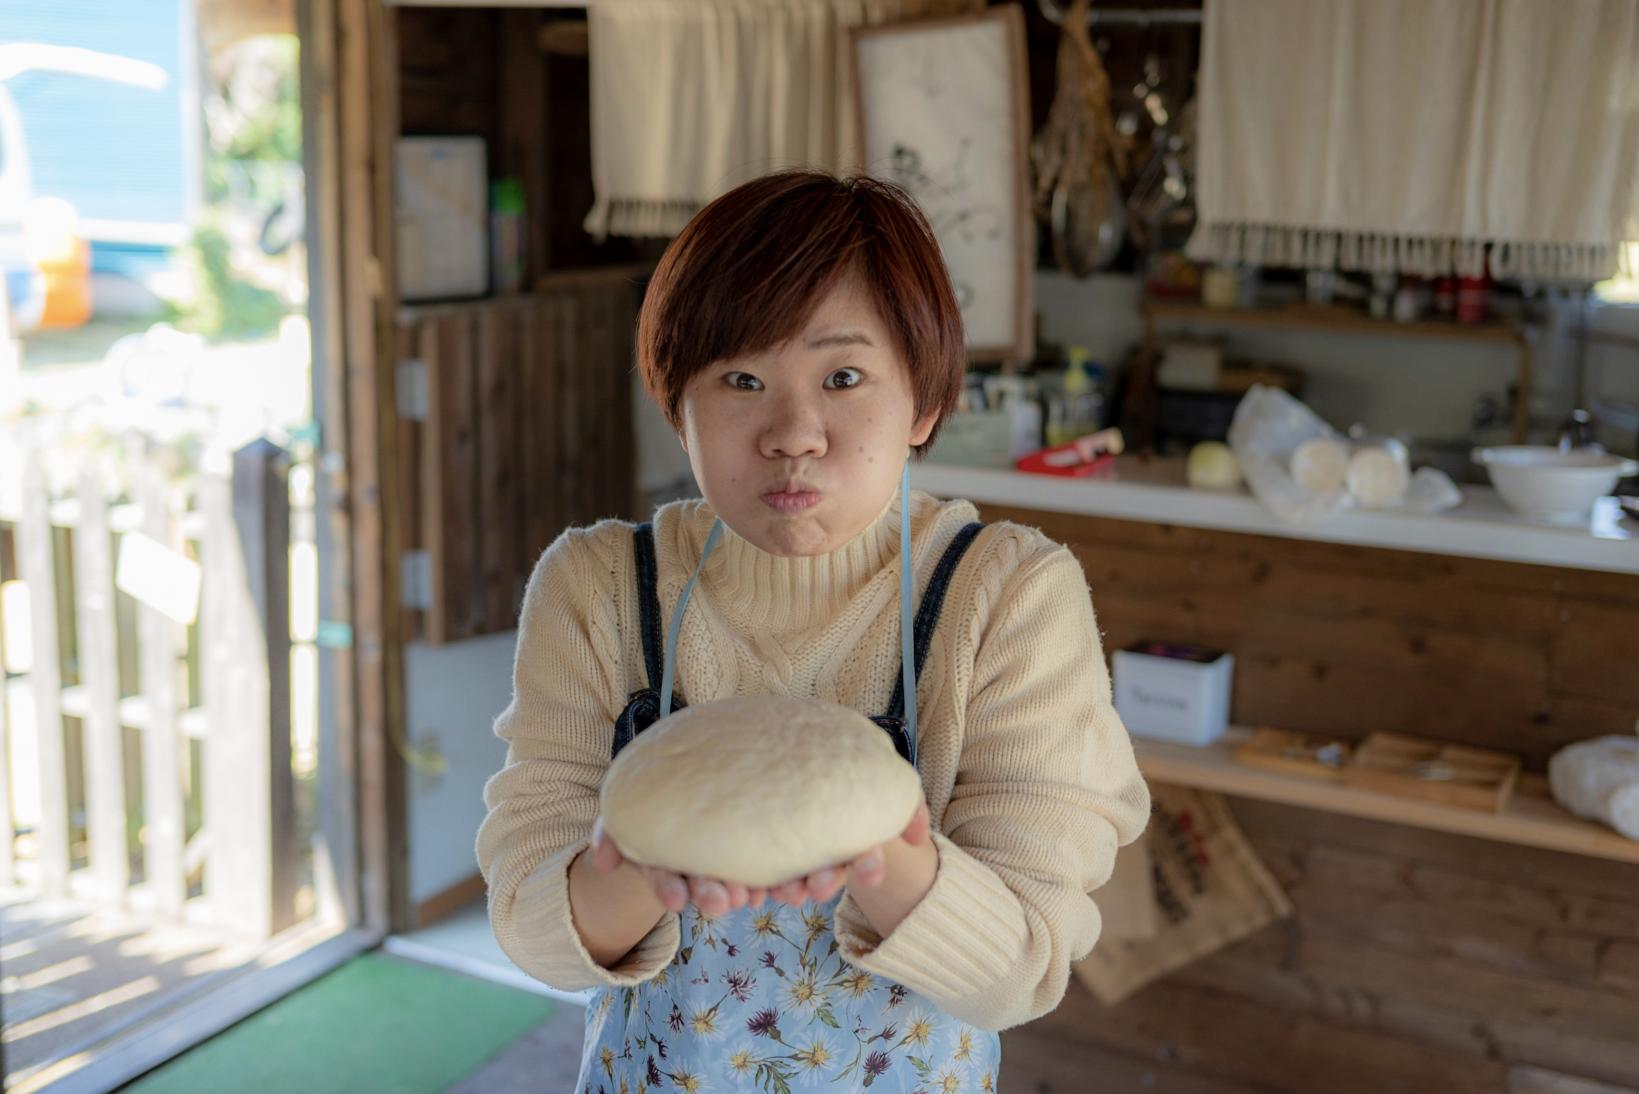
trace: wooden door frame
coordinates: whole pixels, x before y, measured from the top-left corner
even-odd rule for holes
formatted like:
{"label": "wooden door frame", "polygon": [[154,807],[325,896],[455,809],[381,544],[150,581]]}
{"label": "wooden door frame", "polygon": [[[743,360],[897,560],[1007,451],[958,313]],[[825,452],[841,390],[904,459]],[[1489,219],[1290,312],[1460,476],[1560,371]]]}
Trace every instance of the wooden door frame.
{"label": "wooden door frame", "polygon": [[310,314],[316,376],[315,415],[323,432],[318,471],[320,556],[329,566],[321,587],[320,618],[336,638],[323,673],[332,686],[321,686],[321,740],[330,744],[321,761],[321,808],[331,841],[329,908],[346,923],[376,937],[411,927],[405,765],[394,743],[405,740],[404,652],[400,641],[402,529],[393,483],[397,461],[393,153],[398,117],[396,15],[380,0],[298,0],[303,73],[304,143],[309,175]]}

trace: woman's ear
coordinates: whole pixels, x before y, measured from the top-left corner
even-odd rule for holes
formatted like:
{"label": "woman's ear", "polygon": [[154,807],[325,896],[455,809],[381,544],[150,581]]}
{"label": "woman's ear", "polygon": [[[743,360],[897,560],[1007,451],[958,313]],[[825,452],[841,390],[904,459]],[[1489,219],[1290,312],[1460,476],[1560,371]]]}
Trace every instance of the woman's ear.
{"label": "woman's ear", "polygon": [[915,447],[925,443],[932,432],[940,417],[940,413],[935,409],[914,423],[910,438],[910,446]]}

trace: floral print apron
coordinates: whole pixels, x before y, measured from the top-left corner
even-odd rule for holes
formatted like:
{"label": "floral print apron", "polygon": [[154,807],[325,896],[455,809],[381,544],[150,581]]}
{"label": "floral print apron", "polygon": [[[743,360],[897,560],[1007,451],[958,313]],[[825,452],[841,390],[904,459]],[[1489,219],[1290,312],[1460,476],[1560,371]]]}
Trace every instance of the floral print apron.
{"label": "floral print apron", "polygon": [[[1000,1055],[999,1037],[947,1016],[902,985],[888,982],[843,961],[830,926],[840,895],[822,905],[785,906],[771,901],[710,918],[690,904],[681,917],[681,942],[672,964],[637,987],[598,989],[589,1004],[578,1091],[582,1094],[660,1094],[664,1092],[753,1091],[778,1094],[804,1089],[934,1094],[995,1091]],[[637,527],[634,542],[646,669],[651,686],[634,693],[615,725],[614,753],[679,703],[671,698],[676,640],[686,603],[723,528],[716,523],[671,621],[662,657],[652,526]],[[888,713],[871,719],[890,735],[903,758],[916,762],[915,673],[921,669],[951,576],[982,525],[964,527],[938,562],[912,626],[909,567],[901,573],[902,673]],[[909,483],[902,484],[901,558],[909,558]]]}

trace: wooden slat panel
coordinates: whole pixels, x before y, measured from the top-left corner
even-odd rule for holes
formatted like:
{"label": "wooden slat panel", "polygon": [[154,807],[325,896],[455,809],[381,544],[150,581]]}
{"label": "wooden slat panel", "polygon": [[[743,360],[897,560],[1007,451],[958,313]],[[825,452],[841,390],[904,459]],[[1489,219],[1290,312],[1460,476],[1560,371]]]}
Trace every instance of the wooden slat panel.
{"label": "wooden slat panel", "polygon": [[1531,1066],[1517,1066],[1509,1069],[1507,1090],[1508,1094],[1639,1094],[1639,1087],[1604,1083]]}
{"label": "wooden slat panel", "polygon": [[1095,596],[1113,587],[1139,595],[1192,595],[1197,592],[1234,592],[1261,602],[1289,604],[1320,620],[1341,621],[1375,618],[1517,636],[1540,636],[1556,624],[1558,611],[1554,593],[1505,584],[1463,580],[1462,572],[1419,572],[1415,570],[1378,572],[1341,557],[1315,557],[1311,552],[1289,549],[1295,541],[1213,532],[1187,537],[1128,537],[1120,534],[1128,528],[1154,528],[1134,522],[1098,521],[1066,541],[1081,562]]}
{"label": "wooden slat panel", "polygon": [[552,298],[542,298],[534,312],[535,353],[538,360],[536,398],[531,429],[536,439],[537,480],[535,496],[546,521],[540,532],[536,554],[543,552],[570,521],[570,500],[563,471],[563,427],[559,422],[569,398],[564,375],[567,368],[558,340],[559,308]]}
{"label": "wooden slat panel", "polygon": [[1028,1094],[1084,1094],[1154,1090],[1160,1094],[1268,1094],[1269,1088],[1202,1073],[1169,1058],[1120,1052],[1092,1041],[1079,1028],[1050,1026],[1045,1019],[1002,1032],[1002,1068],[995,1090]]}
{"label": "wooden slat panel", "polygon": [[[401,414],[397,420],[398,460],[397,485],[403,551],[408,552],[425,549],[422,499],[424,428],[422,421]],[[408,643],[420,637],[424,623],[422,611],[406,603],[401,610],[400,617],[402,641]],[[418,333],[415,324],[399,327],[399,345],[406,347],[408,357],[413,357],[419,348]]]}
{"label": "wooden slat panel", "polygon": [[428,558],[427,607],[424,614],[424,638],[431,644],[440,644],[452,639],[447,580],[448,548],[446,535],[450,522],[444,504],[446,434],[452,427],[448,419],[450,412],[444,396],[444,374],[451,366],[445,355],[441,319],[426,319],[418,327],[418,354],[424,365],[426,390],[426,418],[422,430],[422,457],[420,461],[421,541]]}
{"label": "wooden slat panel", "polygon": [[1364,918],[1344,931],[1304,919],[1300,958],[1309,974],[1338,989],[1360,992],[1378,1000],[1376,1015],[1379,1025],[1409,1038],[1424,1035],[1434,1015],[1453,1015],[1481,1025],[1487,1043],[1500,1045],[1504,1057],[1606,1081],[1623,1081],[1639,1074],[1639,1010],[1631,999],[1583,985],[1492,970],[1458,958],[1435,957],[1370,943],[1358,928],[1370,925]]}
{"label": "wooden slat panel", "polygon": [[501,172],[520,179],[526,201],[524,287],[528,287],[551,264],[548,252],[548,206],[545,143],[541,134],[545,99],[545,61],[538,43],[542,12],[513,10],[499,13],[498,19],[501,89],[499,112],[500,153],[498,157]]}
{"label": "wooden slat panel", "polygon": [[[608,457],[606,437],[607,423],[607,395],[606,372],[607,360],[606,329],[601,298],[595,293],[583,290],[575,292],[574,353],[573,362],[579,373],[577,382],[583,393],[584,406],[593,412],[581,416],[582,432],[578,450],[583,467],[587,452],[593,460],[606,461]],[[594,523],[607,515],[609,483],[604,477],[576,473],[576,480],[581,489],[581,523]]]}
{"label": "wooden slat panel", "polygon": [[395,66],[398,79],[398,104],[404,133],[477,132],[494,142],[496,130],[501,69],[493,60],[498,13],[468,7],[463,10],[419,7],[403,9],[396,20],[402,37]]}
{"label": "wooden slat panel", "polygon": [[289,592],[289,511],[283,452],[263,439],[235,453],[232,478],[213,476],[205,482],[204,619],[207,656],[205,690],[210,725],[205,743],[205,814],[210,840],[204,885],[215,919],[221,926],[264,939],[294,923],[297,858],[291,751]]}
{"label": "wooden slat panel", "polygon": [[1155,982],[1116,1006],[1104,1007],[1073,981],[1059,1009],[1023,1029],[1037,1028],[1155,1062],[1159,1077],[1174,1070],[1219,1078],[1234,1084],[1294,1094],[1377,1094],[1389,1090],[1439,1091],[1443,1094],[1496,1094],[1507,1068],[1469,1052],[1423,1043],[1373,1028],[1366,1023],[1331,1021],[1311,1013],[1248,1005],[1243,998],[1196,986],[1177,976]]}
{"label": "wooden slat panel", "polygon": [[586,362],[578,353],[583,312],[575,296],[564,292],[551,300],[551,330],[560,398],[555,417],[558,427],[556,463],[560,488],[566,503],[562,515],[565,525],[581,525],[589,522],[592,505],[590,476],[581,473],[588,449],[589,416],[582,408],[591,409],[589,386],[586,381]]}
{"label": "wooden slat panel", "polygon": [[1540,891],[1565,924],[1621,937],[1639,937],[1639,865],[1521,846],[1506,846],[1479,839],[1301,809],[1238,797],[1233,802],[1235,817],[1284,883],[1294,884],[1304,876],[1301,869],[1292,877],[1282,873],[1281,860],[1302,854],[1293,844],[1322,844],[1368,855],[1387,857],[1418,868],[1417,885],[1435,899],[1491,907],[1496,914],[1515,916],[1526,914],[1511,906],[1515,898],[1508,886],[1525,885]]}
{"label": "wooden slat panel", "polygon": [[66,893],[70,865],[67,761],[60,703],[61,671],[57,660],[59,645],[54,547],[45,477],[36,463],[24,467],[22,520],[18,527],[20,575],[27,586],[30,609],[32,660],[28,673],[34,707],[41,822],[36,834],[43,894],[54,897]]}
{"label": "wooden slat panel", "polygon": [[114,603],[114,572],[107,502],[101,477],[93,471],[82,476],[78,486],[80,513],[75,536],[75,569],[80,681],[89,698],[83,720],[87,789],[87,816],[90,868],[96,895],[108,902],[122,902],[130,879],[130,858],[126,844],[126,802],[123,736],[118,713],[120,695]]}
{"label": "wooden slat panel", "polygon": [[474,632],[491,633],[513,628],[517,620],[514,598],[515,557],[519,534],[513,427],[517,349],[517,307],[488,310],[479,316],[477,363],[477,512],[476,523],[480,577],[477,589],[483,613]]}
{"label": "wooden slat panel", "polygon": [[514,433],[517,457],[520,543],[514,596],[519,602],[533,565],[550,542],[557,523],[556,476],[551,457],[554,442],[553,413],[554,387],[551,376],[552,354],[546,332],[545,305],[533,299],[519,314],[517,369],[519,395],[514,410]]}
{"label": "wooden slat panel", "polygon": [[[139,608],[139,631],[141,691],[147,701],[148,721],[142,732],[144,780],[144,877],[156,908],[166,914],[180,914],[186,895],[183,864],[185,783],[183,779],[182,738],[178,721],[179,625],[146,603]],[[136,500],[142,511],[142,533],[173,550],[180,547],[171,510],[171,492],[158,468],[142,467],[137,476]]]}
{"label": "wooden slat panel", "polygon": [[[636,367],[635,352],[636,325],[641,301],[641,289],[629,275],[620,282],[615,298],[616,304],[615,356],[611,363],[613,384],[611,408],[617,423],[632,423],[634,412],[632,386]],[[637,444],[627,436],[630,430],[629,424],[617,424],[613,464],[616,482],[623,485],[621,515],[637,520],[646,517],[639,502]]]}
{"label": "wooden slat panel", "polygon": [[1553,656],[1553,681],[1557,689],[1571,693],[1639,705],[1639,639],[1639,608],[1583,602],[1566,602],[1561,611],[1562,626],[1555,633]]}
{"label": "wooden slat panel", "polygon": [[618,398],[616,380],[623,377],[617,348],[616,301],[613,293],[618,291],[618,285],[606,289],[588,291],[587,301],[590,318],[589,343],[592,351],[586,365],[594,374],[598,395],[597,406],[602,410],[594,419],[597,429],[594,445],[601,466],[609,469],[608,477],[599,479],[596,514],[599,519],[616,516],[626,517],[630,504],[629,483],[617,474],[621,459],[621,451],[632,446],[630,418],[623,424],[617,417],[617,408],[625,402]]}
{"label": "wooden slat panel", "polygon": [[478,585],[478,529],[475,356],[476,324],[472,310],[461,310],[444,317],[438,325],[439,356],[437,445],[442,558],[435,556],[431,564],[441,575],[445,641],[466,638],[476,633]]}
{"label": "wooden slat panel", "polygon": [[1297,908],[1295,917],[1182,969],[1170,979],[1202,990],[1245,999],[1247,1010],[1308,1014],[1319,1020],[1362,1026],[1417,1044],[1430,1042],[1474,1053],[1476,1058],[1551,1068],[1564,1075],[1616,1081],[1633,1065],[1634,986],[1623,977],[1623,955],[1639,938],[1639,867],[1484,842],[1244,800],[1235,800],[1236,817]]}

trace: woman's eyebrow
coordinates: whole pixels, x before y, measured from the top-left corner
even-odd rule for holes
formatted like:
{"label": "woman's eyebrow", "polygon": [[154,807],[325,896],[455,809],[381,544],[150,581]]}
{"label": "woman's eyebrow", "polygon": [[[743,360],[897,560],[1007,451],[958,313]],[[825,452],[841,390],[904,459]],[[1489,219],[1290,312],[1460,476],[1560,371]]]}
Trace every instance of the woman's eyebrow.
{"label": "woman's eyebrow", "polygon": [[819,333],[808,338],[805,342],[806,349],[818,349],[846,345],[857,345],[872,347],[876,344],[863,332],[855,330],[843,330]]}

